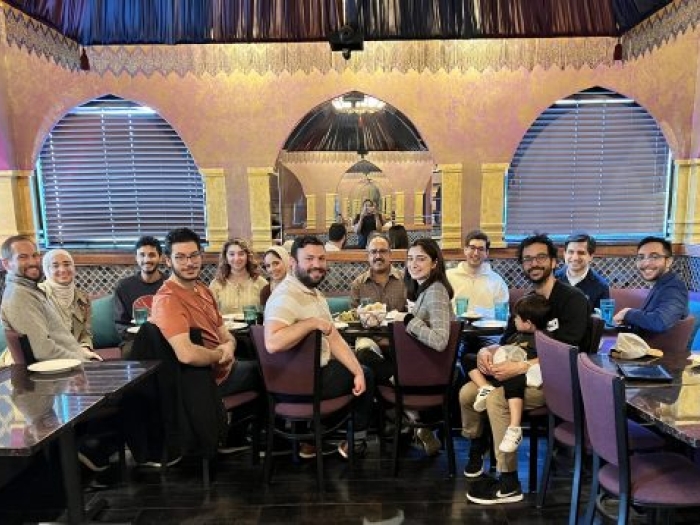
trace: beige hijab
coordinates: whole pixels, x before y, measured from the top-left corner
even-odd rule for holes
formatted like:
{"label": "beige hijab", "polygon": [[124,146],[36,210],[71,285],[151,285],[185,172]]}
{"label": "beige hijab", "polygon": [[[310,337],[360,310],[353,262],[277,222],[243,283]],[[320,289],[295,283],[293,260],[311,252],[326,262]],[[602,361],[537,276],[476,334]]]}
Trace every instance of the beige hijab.
{"label": "beige hijab", "polygon": [[69,323],[69,327],[72,314],[72,306],[75,299],[76,288],[75,283],[75,279],[66,285],[57,283],[50,277],[52,264],[55,257],[59,255],[65,255],[74,267],[73,257],[66,250],[60,249],[49,250],[44,256],[42,264],[46,279],[43,284],[44,288],[53,299],[58,308],[62,318]]}

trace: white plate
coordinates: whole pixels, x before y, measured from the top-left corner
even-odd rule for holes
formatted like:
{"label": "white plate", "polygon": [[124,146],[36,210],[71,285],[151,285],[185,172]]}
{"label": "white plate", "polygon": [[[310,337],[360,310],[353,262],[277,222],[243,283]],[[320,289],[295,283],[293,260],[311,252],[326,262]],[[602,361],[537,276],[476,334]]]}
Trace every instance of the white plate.
{"label": "white plate", "polygon": [[29,371],[47,374],[53,374],[68,371],[81,365],[81,361],[77,359],[54,359],[52,360],[40,361],[27,366]]}
{"label": "white plate", "polygon": [[479,313],[474,311],[467,311],[460,316],[458,316],[462,318],[471,321],[476,321],[482,319],[483,317],[484,316]]}
{"label": "white plate", "polygon": [[507,323],[506,321],[496,320],[480,320],[472,323],[473,326],[477,328],[502,328],[506,327]]}
{"label": "white plate", "polygon": [[244,314],[242,313],[236,313],[234,314],[226,314],[222,315],[222,318],[226,321],[243,321],[244,319]]}
{"label": "white plate", "polygon": [[349,324],[341,321],[335,321],[334,324],[336,328],[336,329],[341,330],[348,328]]}
{"label": "white plate", "polygon": [[139,332],[140,328],[140,326],[131,326],[133,327],[128,327],[126,330],[128,333],[135,334]]}
{"label": "white plate", "polygon": [[227,321],[225,324],[226,329],[230,331],[240,330],[243,329],[248,328],[248,324],[241,322]]}

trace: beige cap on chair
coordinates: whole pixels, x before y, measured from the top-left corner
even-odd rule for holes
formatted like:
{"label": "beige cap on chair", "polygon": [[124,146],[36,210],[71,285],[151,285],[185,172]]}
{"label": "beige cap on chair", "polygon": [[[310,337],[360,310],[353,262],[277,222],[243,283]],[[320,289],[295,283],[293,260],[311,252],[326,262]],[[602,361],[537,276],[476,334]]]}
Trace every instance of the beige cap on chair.
{"label": "beige cap on chair", "polygon": [[659,357],[663,357],[663,351],[650,348],[648,344],[638,335],[631,333],[620,333],[617,338],[615,348],[611,353],[614,358],[631,359],[636,359],[647,356]]}

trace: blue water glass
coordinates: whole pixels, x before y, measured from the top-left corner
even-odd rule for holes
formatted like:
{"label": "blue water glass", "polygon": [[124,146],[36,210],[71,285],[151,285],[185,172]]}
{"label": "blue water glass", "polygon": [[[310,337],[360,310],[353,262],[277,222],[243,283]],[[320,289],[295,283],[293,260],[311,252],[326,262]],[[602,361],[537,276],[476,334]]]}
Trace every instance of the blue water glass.
{"label": "blue water glass", "polygon": [[149,313],[149,309],[146,307],[137,307],[133,309],[134,323],[138,326],[143,325],[147,321]]}
{"label": "blue water glass", "polygon": [[244,320],[248,325],[256,324],[257,320],[257,316],[258,314],[256,305],[247,305],[243,307]]}
{"label": "blue water glass", "polygon": [[461,316],[465,314],[468,309],[469,299],[466,297],[456,297],[455,302],[456,316]]}
{"label": "blue water glass", "polygon": [[601,299],[600,304],[601,317],[607,325],[613,325],[613,319],[615,308],[615,299]]}
{"label": "blue water glass", "polygon": [[494,316],[496,320],[501,321],[507,321],[509,313],[509,302],[499,302],[494,304]]}

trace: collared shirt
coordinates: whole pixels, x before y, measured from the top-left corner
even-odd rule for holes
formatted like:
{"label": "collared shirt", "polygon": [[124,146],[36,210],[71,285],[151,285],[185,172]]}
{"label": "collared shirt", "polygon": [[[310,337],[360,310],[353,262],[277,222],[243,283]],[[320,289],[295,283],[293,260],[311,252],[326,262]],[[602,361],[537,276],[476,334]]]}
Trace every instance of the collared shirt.
{"label": "collared shirt", "polygon": [[[289,327],[297,322],[312,318],[319,318],[333,321],[326,299],[319,290],[308,288],[290,273],[280,284],[276,286],[266,304],[264,317],[266,323],[272,320],[280,322]],[[331,352],[328,339],[324,334],[321,344],[321,366],[325,366],[330,359]]]}
{"label": "collared shirt", "polygon": [[214,279],[211,283],[209,287],[213,294],[220,310],[222,314],[226,314],[243,313],[243,306],[253,305],[260,306],[260,294],[263,288],[268,284],[267,280],[262,277],[258,276],[255,280],[249,277],[241,283],[234,283],[228,280],[223,286],[218,280]]}
{"label": "collared shirt", "polygon": [[400,311],[405,311],[407,298],[406,289],[401,272],[392,267],[389,274],[389,278],[386,284],[382,285],[376,282],[372,277],[371,270],[367,270],[358,276],[351,285],[351,308],[357,308],[360,304],[360,300],[365,298],[373,302],[379,302],[387,305],[387,311],[397,310]]}

